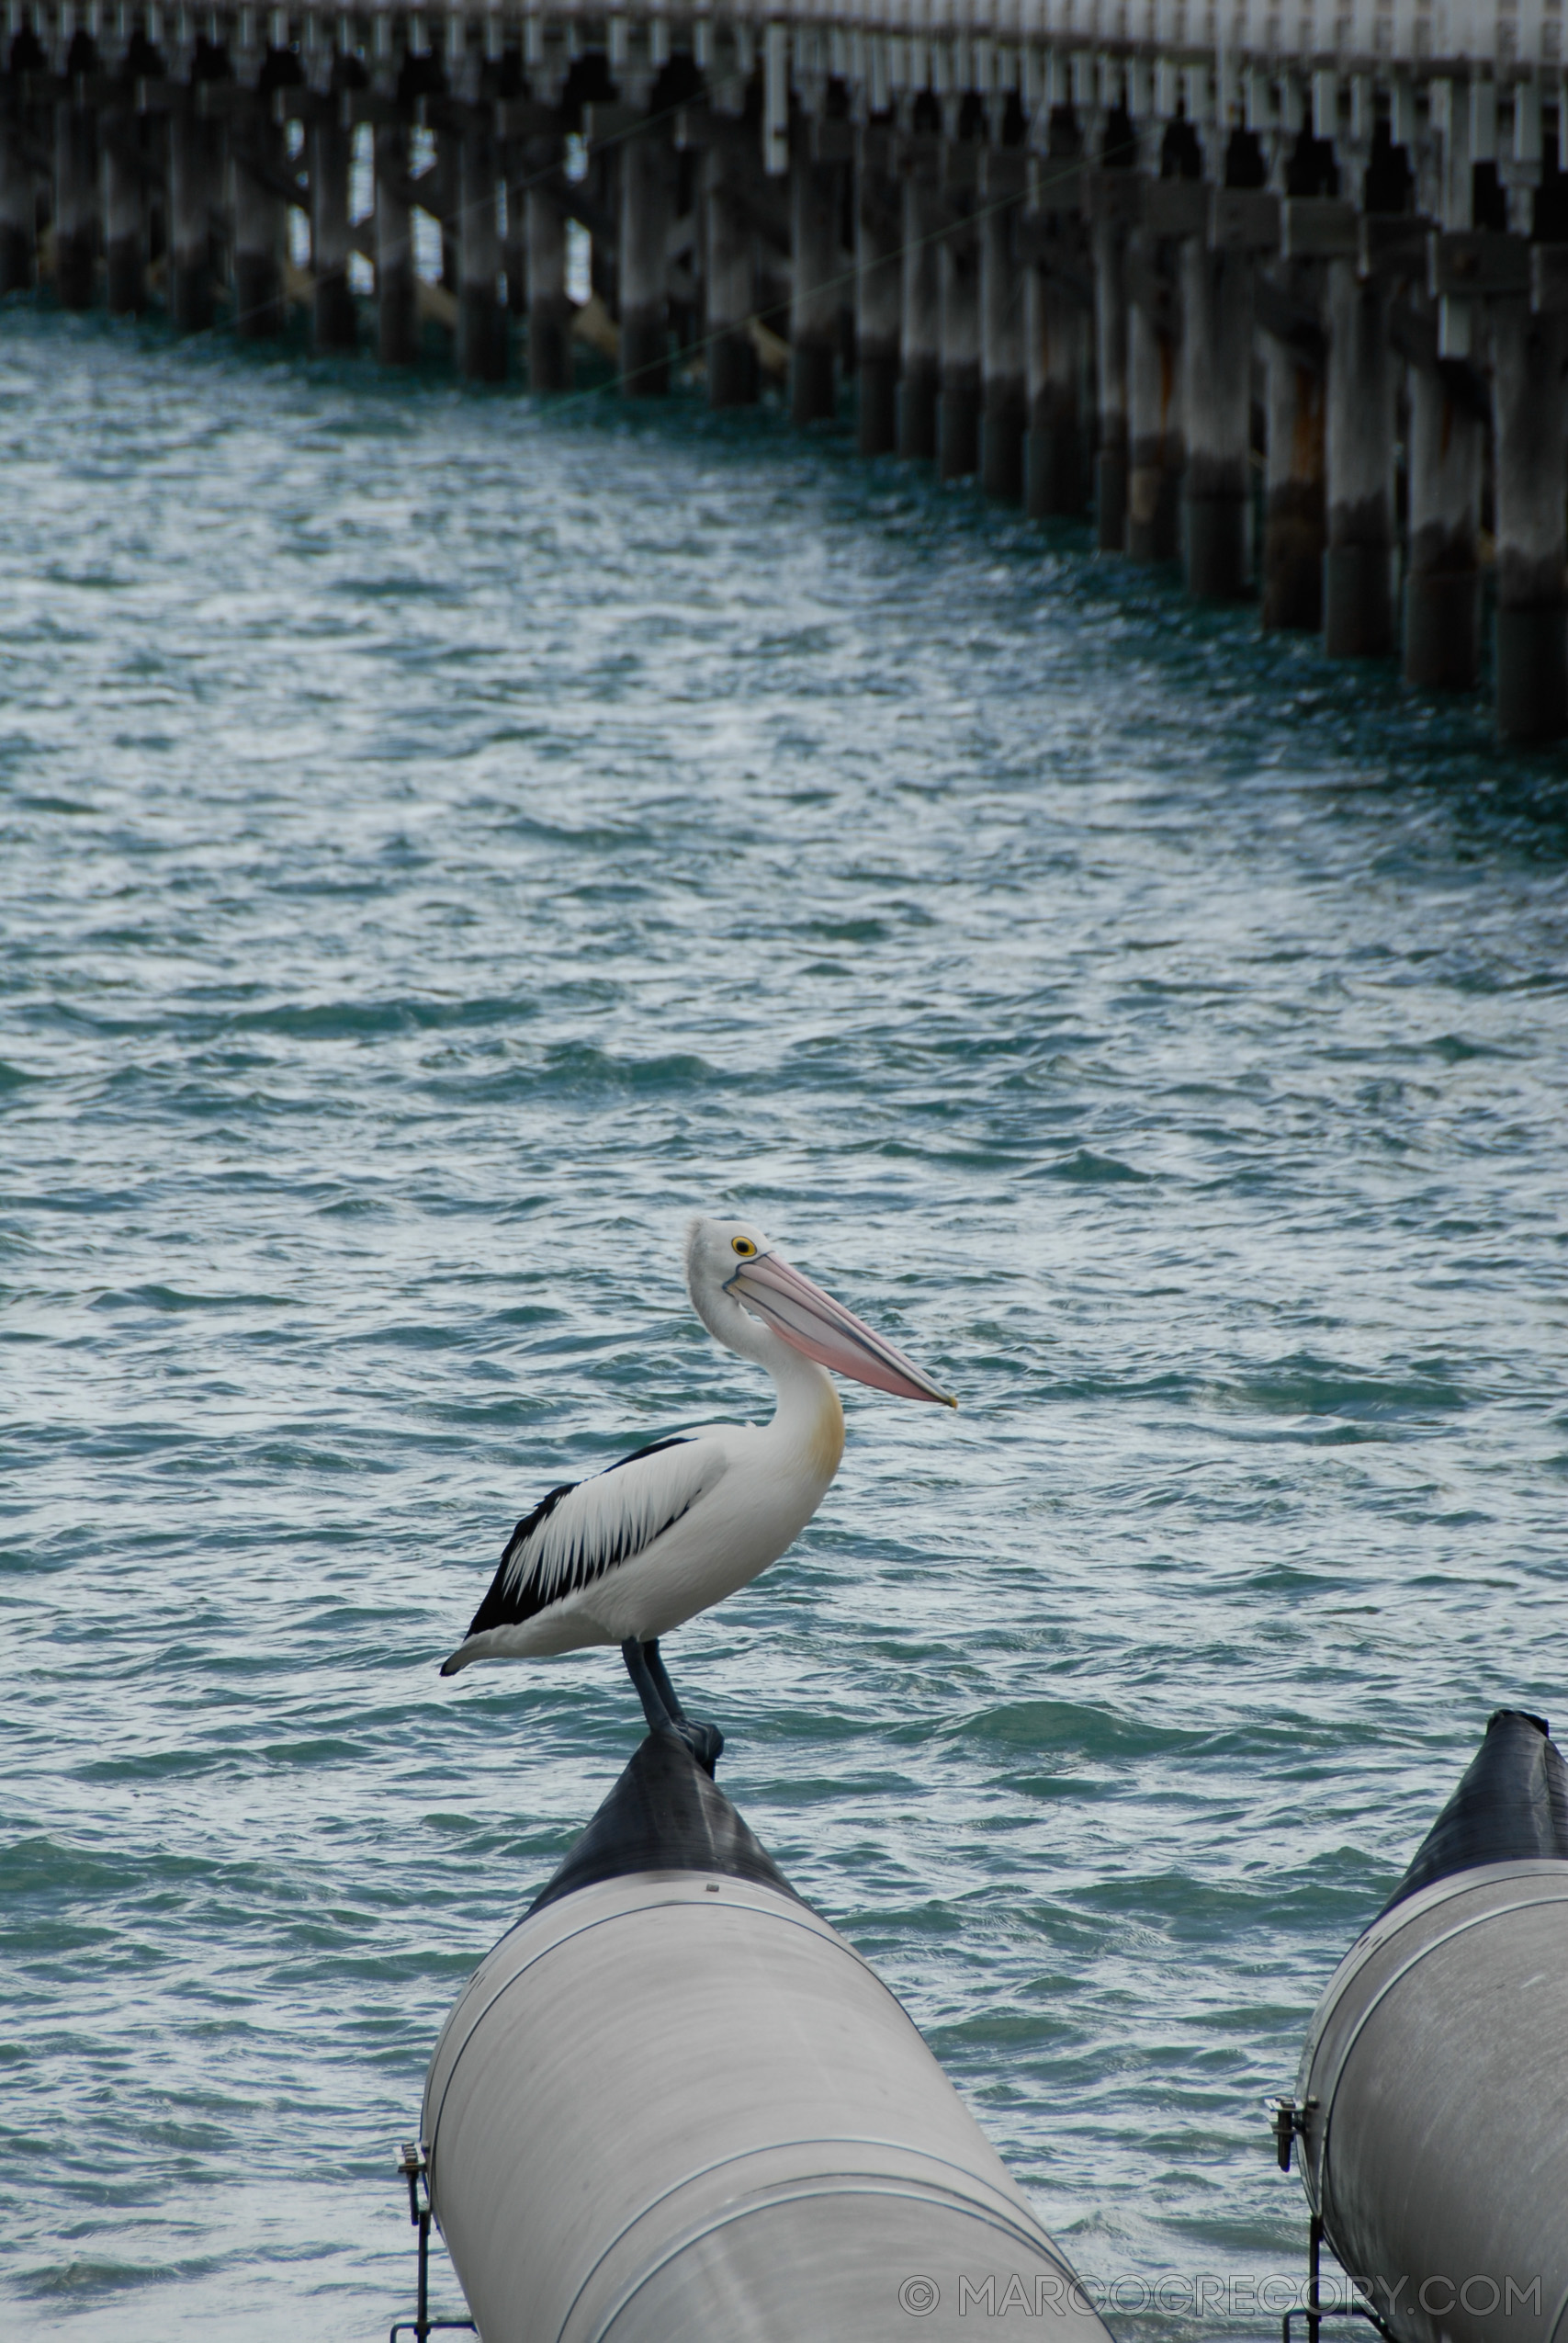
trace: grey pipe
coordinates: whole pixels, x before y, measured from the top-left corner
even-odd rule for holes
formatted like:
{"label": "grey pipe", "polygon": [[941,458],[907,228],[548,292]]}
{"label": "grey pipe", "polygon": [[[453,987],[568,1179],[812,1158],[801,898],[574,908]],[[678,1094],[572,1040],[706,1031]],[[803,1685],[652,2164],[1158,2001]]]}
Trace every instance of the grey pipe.
{"label": "grey pipe", "polygon": [[544,1896],[482,1963],[448,2019],[429,2069],[423,2117],[433,2207],[484,2343],[864,2343],[875,2337],[967,2337],[989,2298],[1041,2308],[1064,2343],[1108,2343],[1075,2278],[895,1998],[844,1941],[793,1893],[739,1817],[673,1737],[649,1737]]}
{"label": "grey pipe", "polygon": [[1562,2343],[1568,2331],[1568,1772],[1541,1720],[1506,1710],[1493,1717],[1483,1745],[1385,1909],[1347,1954],[1314,2016],[1297,2084],[1303,2183],[1329,2245],[1399,2343]]}

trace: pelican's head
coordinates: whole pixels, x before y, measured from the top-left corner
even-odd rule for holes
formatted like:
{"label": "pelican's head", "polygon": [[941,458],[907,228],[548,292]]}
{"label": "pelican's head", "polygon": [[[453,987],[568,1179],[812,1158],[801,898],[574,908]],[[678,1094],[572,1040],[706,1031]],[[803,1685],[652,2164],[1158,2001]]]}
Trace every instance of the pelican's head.
{"label": "pelican's head", "polygon": [[782,1258],[764,1233],[751,1222],[696,1217],[688,1226],[685,1257],[686,1284],[694,1308],[716,1339],[744,1355],[759,1356],[754,1331],[759,1323],[793,1349],[840,1375],[897,1396],[956,1406],[956,1402],[903,1354]]}

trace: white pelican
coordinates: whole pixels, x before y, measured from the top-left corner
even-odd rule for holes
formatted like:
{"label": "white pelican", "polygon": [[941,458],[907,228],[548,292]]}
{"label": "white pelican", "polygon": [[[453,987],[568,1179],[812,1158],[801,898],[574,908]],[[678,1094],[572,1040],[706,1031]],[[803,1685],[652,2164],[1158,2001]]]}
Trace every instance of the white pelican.
{"label": "white pelican", "polygon": [[778,1391],[777,1409],[767,1426],[706,1424],[640,1449],[585,1481],[556,1488],[516,1526],[466,1638],[441,1666],[446,1677],[480,1659],[544,1657],[604,1644],[619,1644],[652,1731],[677,1730],[710,1771],[723,1744],[716,1728],[687,1721],[659,1656],[658,1638],[751,1580],[784,1552],[818,1508],[841,1460],[845,1425],[837,1392],[824,1367],[897,1396],[956,1405],[910,1361],[784,1261],[753,1224],[698,1217],[689,1225],[685,1248],[686,1289],[699,1318],[720,1344],[766,1367]]}

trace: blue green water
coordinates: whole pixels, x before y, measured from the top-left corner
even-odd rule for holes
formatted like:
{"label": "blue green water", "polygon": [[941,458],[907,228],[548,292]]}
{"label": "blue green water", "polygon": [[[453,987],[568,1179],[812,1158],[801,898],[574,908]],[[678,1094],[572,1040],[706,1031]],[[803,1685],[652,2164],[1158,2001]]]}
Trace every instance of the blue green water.
{"label": "blue green water", "polygon": [[[680,1291],[679,1231],[693,1208],[747,1209],[789,1253],[960,1393],[954,1420],[854,1389],[840,1481],[790,1556],[669,1647],[677,1681],[730,1736],[720,1778],[787,1873],[894,1984],[1079,2267],[1123,2288],[1122,2331],[1182,2337],[1181,2282],[1298,2271],[1305,2221],[1264,2121],[1336,1958],[1385,1895],[1498,1703],[1563,1709],[1568,848],[1565,767],[1494,753],[1482,707],[1437,708],[1089,552],[779,419],[530,405],[19,312],[0,323],[0,1247],[6,1752],[0,1887],[8,2331],[101,2338],[373,2337],[411,2299],[411,2235],[392,2167],[444,2010],[611,1783],[640,1726],[613,1653],[436,1680],[514,1518],[549,1487],[683,1422],[760,1409],[757,1375],[708,1342]],[[1137,2308],[1163,2274],[1177,2309]]]}

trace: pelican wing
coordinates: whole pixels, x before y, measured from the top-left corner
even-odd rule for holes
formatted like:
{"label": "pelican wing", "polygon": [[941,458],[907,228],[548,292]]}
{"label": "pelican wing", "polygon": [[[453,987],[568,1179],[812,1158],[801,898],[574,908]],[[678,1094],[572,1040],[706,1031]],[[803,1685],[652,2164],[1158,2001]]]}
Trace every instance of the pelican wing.
{"label": "pelican wing", "polygon": [[514,1529],[491,1585],[468,1633],[525,1622],[641,1553],[684,1514],[722,1477],[726,1462],[714,1441],[685,1433],[637,1451],[585,1481],[556,1488]]}

